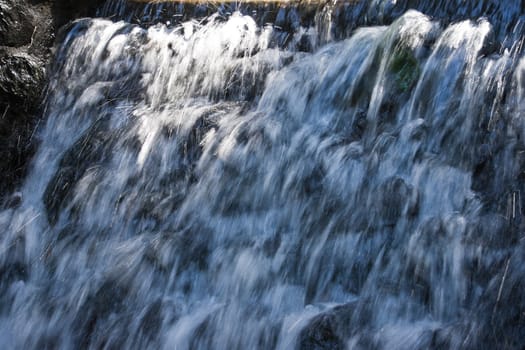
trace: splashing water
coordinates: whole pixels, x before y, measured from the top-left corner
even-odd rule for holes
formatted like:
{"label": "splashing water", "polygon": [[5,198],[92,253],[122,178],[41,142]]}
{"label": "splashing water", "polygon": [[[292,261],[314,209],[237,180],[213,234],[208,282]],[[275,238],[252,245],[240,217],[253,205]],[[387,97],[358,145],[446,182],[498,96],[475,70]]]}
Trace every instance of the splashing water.
{"label": "splashing water", "polygon": [[[518,47],[487,56],[486,48],[494,32],[488,20],[458,22],[446,27],[415,11],[408,11],[388,26],[360,28],[344,41],[312,43],[309,53],[280,48],[273,43],[274,27],[260,27],[252,17],[234,13],[226,19],[219,15],[171,26],[157,24],[144,28],[121,21],[86,19],[75,22],[59,49],[46,103],[46,122],[30,174],[21,192],[22,204],[0,212],[0,272],[0,341],[8,348],[310,349],[372,349],[476,348],[500,345],[519,349],[525,338],[524,243],[521,225],[525,125],[523,121],[525,62]],[[312,29],[304,29],[291,39],[292,43]]]}

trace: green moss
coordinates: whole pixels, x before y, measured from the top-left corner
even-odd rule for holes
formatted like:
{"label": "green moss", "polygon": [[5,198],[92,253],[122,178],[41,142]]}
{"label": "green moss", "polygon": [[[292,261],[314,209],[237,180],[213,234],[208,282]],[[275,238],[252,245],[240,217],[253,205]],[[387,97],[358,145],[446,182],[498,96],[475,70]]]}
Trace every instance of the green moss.
{"label": "green moss", "polygon": [[407,48],[396,49],[393,57],[390,62],[389,71],[393,74],[396,87],[403,92],[404,92],[412,88],[417,81],[420,74],[419,64],[412,51]]}

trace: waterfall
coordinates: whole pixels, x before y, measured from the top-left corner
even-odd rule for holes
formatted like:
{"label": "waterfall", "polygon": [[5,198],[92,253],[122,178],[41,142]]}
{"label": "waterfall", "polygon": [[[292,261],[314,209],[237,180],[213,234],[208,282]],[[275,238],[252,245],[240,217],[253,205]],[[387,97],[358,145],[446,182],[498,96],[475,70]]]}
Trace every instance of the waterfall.
{"label": "waterfall", "polygon": [[[523,348],[525,339],[525,235],[523,231],[525,146],[525,60],[522,50],[518,1],[505,13],[495,1],[484,1],[447,21],[442,19],[453,7],[424,7],[422,1],[372,1],[348,5],[354,12],[332,4],[315,15],[307,26],[283,7],[286,26],[272,25],[240,8],[174,21],[177,5],[166,5],[142,22],[125,2],[108,2],[99,15],[113,18],[85,18],[70,24],[58,47],[48,86],[38,150],[16,203],[0,212],[0,344],[12,349],[436,349]],[[346,20],[345,28],[338,27],[342,17],[366,12],[370,15],[363,22]],[[142,4],[139,10],[150,15],[154,4]]]}

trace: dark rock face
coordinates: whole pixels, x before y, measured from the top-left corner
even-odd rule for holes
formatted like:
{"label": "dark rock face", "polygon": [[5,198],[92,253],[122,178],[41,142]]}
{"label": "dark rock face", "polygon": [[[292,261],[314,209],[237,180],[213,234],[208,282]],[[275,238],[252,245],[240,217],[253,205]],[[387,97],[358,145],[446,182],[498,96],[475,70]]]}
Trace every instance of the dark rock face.
{"label": "dark rock face", "polygon": [[30,42],[33,29],[31,21],[31,15],[27,7],[21,2],[10,0],[2,0],[0,3],[0,44],[8,46],[21,46]]}
{"label": "dark rock face", "polygon": [[0,179],[0,195],[6,193],[19,183],[25,172],[25,165],[34,149],[31,139],[37,122],[34,115],[37,110],[44,81],[45,70],[43,61],[31,55],[24,53],[0,52],[0,172],[5,175]]}
{"label": "dark rock face", "polygon": [[350,321],[355,310],[356,305],[355,301],[347,304],[339,306],[321,313],[309,321],[308,325],[302,330],[298,339],[297,350],[339,350],[345,349],[345,344],[343,340],[348,337],[350,328]]}
{"label": "dark rock face", "polygon": [[38,116],[46,80],[46,71],[51,55],[51,50],[59,27],[80,16],[90,15],[101,1],[82,1],[62,0],[58,1],[26,0],[0,0],[0,174],[0,202],[5,201],[9,193],[19,185],[24,177],[28,162],[35,150],[34,136],[38,123]]}
{"label": "dark rock face", "polygon": [[101,0],[56,0],[51,2],[52,4],[51,8],[53,16],[54,23],[56,28],[66,24],[71,20],[82,17],[92,16],[103,1]]}

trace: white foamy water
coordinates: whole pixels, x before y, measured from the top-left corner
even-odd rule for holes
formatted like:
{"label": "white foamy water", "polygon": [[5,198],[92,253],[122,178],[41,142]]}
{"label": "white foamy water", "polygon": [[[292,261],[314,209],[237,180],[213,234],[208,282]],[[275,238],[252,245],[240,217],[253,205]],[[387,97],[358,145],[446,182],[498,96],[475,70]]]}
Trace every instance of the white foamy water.
{"label": "white foamy water", "polygon": [[[489,56],[482,53],[492,29],[489,21],[464,21],[445,27],[416,11],[409,11],[389,26],[360,28],[345,40],[323,44],[310,54],[281,49],[272,44],[272,27],[259,28],[251,17],[235,13],[225,21],[218,15],[204,22],[192,21],[170,27],[160,24],[144,28],[122,22],[97,19],[77,21],[60,48],[46,103],[46,125],[41,132],[41,143],[22,193],[22,205],[0,212],[0,261],[4,274],[0,279],[0,342],[11,348],[121,348],[206,349],[375,348],[390,349],[461,348],[476,346],[486,328],[485,308],[501,280],[501,268],[521,247],[497,241],[520,216],[518,190],[506,186],[520,170],[515,161],[522,142],[523,62],[513,50]],[[489,158],[497,176],[486,178],[478,175]],[[511,270],[508,279],[515,282],[520,270]]]}

